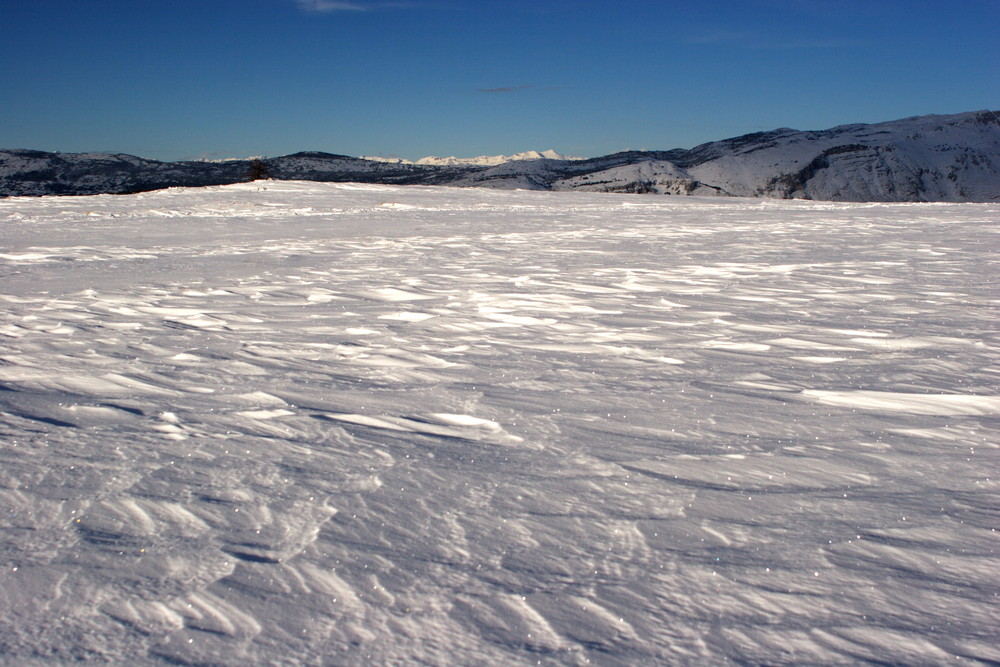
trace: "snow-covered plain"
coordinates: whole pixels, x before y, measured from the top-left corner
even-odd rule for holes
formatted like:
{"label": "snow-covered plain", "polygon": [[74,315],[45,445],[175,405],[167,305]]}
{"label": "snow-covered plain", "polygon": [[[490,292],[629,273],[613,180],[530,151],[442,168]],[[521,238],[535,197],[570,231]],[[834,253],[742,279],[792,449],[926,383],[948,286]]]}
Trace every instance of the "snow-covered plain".
{"label": "snow-covered plain", "polygon": [[1000,662],[1000,338],[997,334],[1000,204],[864,204],[271,182],[131,195],[0,200],[0,664],[87,660],[134,664],[697,664],[986,663]]}

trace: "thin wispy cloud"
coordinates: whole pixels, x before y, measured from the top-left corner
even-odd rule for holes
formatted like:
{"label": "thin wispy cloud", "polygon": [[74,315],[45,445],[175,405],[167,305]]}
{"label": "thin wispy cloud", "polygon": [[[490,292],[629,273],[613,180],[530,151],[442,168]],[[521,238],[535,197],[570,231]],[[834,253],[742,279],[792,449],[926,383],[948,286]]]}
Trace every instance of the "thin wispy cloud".
{"label": "thin wispy cloud", "polygon": [[366,11],[370,8],[357,3],[349,2],[343,2],[328,0],[297,0],[300,9],[309,13],[328,13],[346,11]]}
{"label": "thin wispy cloud", "polygon": [[411,2],[356,2],[333,0],[295,0],[302,11],[309,13],[322,14],[340,12],[361,12],[385,9],[402,9],[419,7],[419,3]]}
{"label": "thin wispy cloud", "polygon": [[682,43],[697,45],[721,46],[753,50],[833,49],[854,47],[860,44],[859,40],[848,39],[835,39],[804,37],[792,39],[773,38],[760,33],[722,29],[686,35],[681,39]]}
{"label": "thin wispy cloud", "polygon": [[806,49],[841,49],[852,48],[865,45],[863,41],[859,40],[815,39],[803,39],[801,40],[778,41],[772,42],[762,42],[750,45],[748,48],[760,50],[783,50]]}
{"label": "thin wispy cloud", "polygon": [[551,91],[562,90],[568,87],[563,85],[547,86],[525,85],[518,85],[516,86],[508,86],[489,88],[484,88],[476,89],[476,93],[493,94],[515,93],[528,90]]}
{"label": "thin wispy cloud", "polygon": [[491,88],[483,88],[477,89],[477,92],[490,94],[507,93],[516,92],[533,88],[535,86],[529,85],[521,85],[517,86],[510,86]]}

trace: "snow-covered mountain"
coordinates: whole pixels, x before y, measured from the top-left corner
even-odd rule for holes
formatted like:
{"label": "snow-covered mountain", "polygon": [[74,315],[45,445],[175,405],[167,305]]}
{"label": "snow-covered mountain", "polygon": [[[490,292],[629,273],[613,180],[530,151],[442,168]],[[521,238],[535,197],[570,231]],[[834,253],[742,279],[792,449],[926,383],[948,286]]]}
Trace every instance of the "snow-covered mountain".
{"label": "snow-covered mountain", "polygon": [[[1000,113],[985,111],[947,116],[925,116],[871,125],[847,125],[820,132],[806,132],[784,129],[705,144],[680,155],[674,163],[690,181],[730,195],[850,201],[992,201],[1000,199]],[[676,181],[669,178],[653,181],[657,186],[676,186]]]}
{"label": "snow-covered mountain", "polygon": [[662,194],[737,196],[852,201],[963,201],[984,202],[1000,200],[1000,113],[992,110],[958,114],[922,116],[875,124],[845,125],[822,131],[800,131],[786,128],[703,144],[694,148],[663,151],[629,151],[591,159],[567,158],[552,151],[530,151],[510,156],[486,156],[475,158],[429,157],[416,161],[358,158],[313,151],[274,158],[226,161],[164,163],[125,155],[48,153],[20,150],[0,151],[0,196],[60,194],[128,193],[181,185],[218,185],[269,177],[278,179],[395,184],[426,184],[507,189],[573,190]]}
{"label": "snow-covered mountain", "polygon": [[567,172],[566,177],[550,182],[551,190],[577,189],[670,194],[701,194],[848,201],[990,201],[1000,200],[1000,113],[985,111],[947,116],[926,116],[870,125],[847,125],[816,133],[782,129],[704,144],[689,150],[617,154],[582,163],[580,173]]}

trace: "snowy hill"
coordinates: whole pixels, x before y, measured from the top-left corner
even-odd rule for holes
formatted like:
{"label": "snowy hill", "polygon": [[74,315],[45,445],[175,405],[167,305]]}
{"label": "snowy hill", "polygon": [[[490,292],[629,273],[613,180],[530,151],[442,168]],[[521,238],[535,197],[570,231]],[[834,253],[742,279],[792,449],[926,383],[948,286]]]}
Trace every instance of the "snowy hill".
{"label": "snowy hill", "polygon": [[185,162],[167,163],[121,154],[90,153],[66,154],[27,150],[0,150],[0,195],[70,195],[138,192],[176,186],[197,186],[207,184],[227,184],[245,181],[248,168],[246,161],[208,162]]}
{"label": "snowy hill", "polygon": [[663,151],[630,151],[592,159],[566,158],[552,151],[466,159],[429,157],[413,163],[402,160],[368,159],[314,152],[254,160],[164,163],[124,155],[48,153],[18,150],[0,151],[0,196],[58,194],[128,193],[181,185],[218,185],[265,177],[285,180],[446,185],[509,189],[574,190],[684,195],[740,196],[848,201],[954,201],[987,202],[1000,200],[1000,112],[983,111],[943,116],[925,116],[869,125],[847,125],[821,131],[801,131],[784,128],[705,144],[694,148]]}
{"label": "snowy hill", "polygon": [[740,196],[802,197],[823,200],[865,201],[991,201],[1000,199],[1000,113],[987,111],[949,116],[927,116],[871,125],[848,125],[821,132],[776,131],[746,142],[746,138],[696,147],[686,162],[688,172],[695,178]]}
{"label": "snowy hill", "polygon": [[23,150],[0,150],[0,196],[43,195],[126,194],[179,186],[204,186],[232,184],[262,178],[327,182],[360,182],[394,184],[439,184],[453,180],[466,170],[379,162],[321,152],[303,152],[276,158],[212,161],[161,162],[132,156],[97,153],[70,154]]}
{"label": "snowy hill", "polygon": [[[274,181],[113,196],[10,198],[0,201],[0,659],[4,666],[493,665],[1000,665],[998,599],[1000,478],[996,225],[1000,204],[868,204]],[[320,170],[338,158],[300,154],[287,169]],[[678,177],[659,162],[642,179]]]}
{"label": "snowy hill", "polygon": [[555,189],[603,192],[623,192],[643,194],[699,195],[714,195],[727,194],[719,188],[709,186],[694,179],[692,175],[670,161],[651,159],[586,173],[582,175],[557,180],[554,185]]}

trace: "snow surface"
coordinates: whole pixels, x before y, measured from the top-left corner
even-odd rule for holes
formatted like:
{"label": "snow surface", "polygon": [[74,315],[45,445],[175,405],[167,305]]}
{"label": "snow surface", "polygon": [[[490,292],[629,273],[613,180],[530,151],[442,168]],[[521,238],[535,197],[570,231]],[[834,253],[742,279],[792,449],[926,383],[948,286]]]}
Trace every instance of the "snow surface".
{"label": "snow surface", "polygon": [[83,659],[121,664],[844,664],[997,664],[1000,629],[1000,453],[1000,341],[997,336],[999,204],[853,204],[279,182],[127,195],[0,200],[0,664],[51,664]]}

